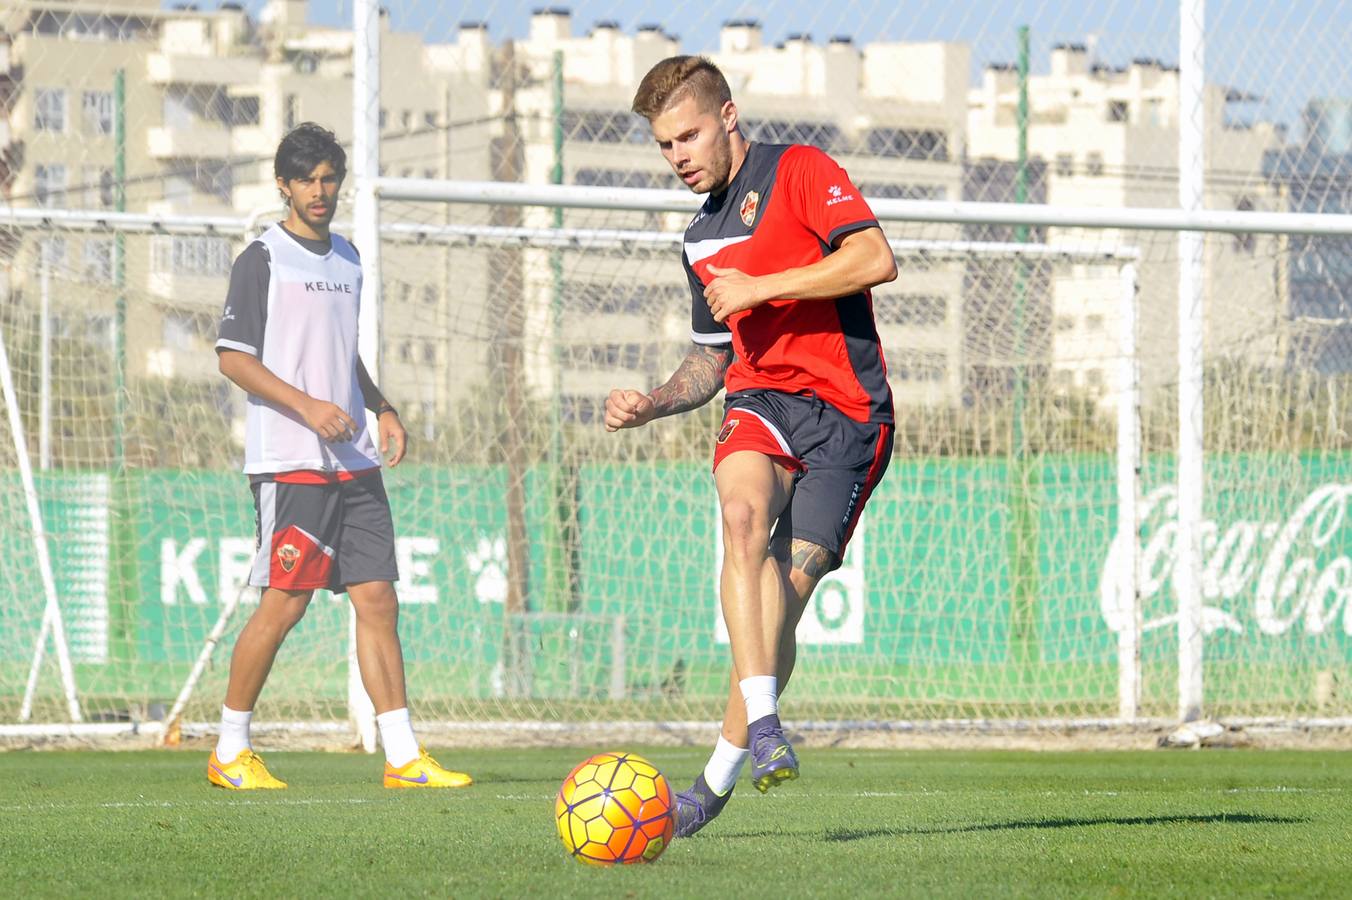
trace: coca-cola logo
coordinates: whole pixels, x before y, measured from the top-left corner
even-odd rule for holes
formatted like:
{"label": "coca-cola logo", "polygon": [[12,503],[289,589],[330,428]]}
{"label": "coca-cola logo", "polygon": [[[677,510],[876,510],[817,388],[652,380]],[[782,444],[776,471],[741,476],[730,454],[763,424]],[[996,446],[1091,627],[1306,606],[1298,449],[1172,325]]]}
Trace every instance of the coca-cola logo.
{"label": "coca-cola logo", "polygon": [[[1284,635],[1297,628],[1306,634],[1318,636],[1341,621],[1343,634],[1352,635],[1352,538],[1345,526],[1352,484],[1322,484],[1303,499],[1285,521],[1234,520],[1223,533],[1215,520],[1203,522],[1201,543],[1202,557],[1203,630],[1207,635],[1224,630],[1244,635],[1252,626],[1265,635]],[[1172,486],[1158,488],[1145,497],[1141,511],[1140,584],[1144,632],[1178,622],[1175,575],[1177,556],[1177,489]],[[1100,606],[1106,624],[1114,633],[1124,630],[1131,616],[1130,535],[1119,529],[1110,547],[1100,581]]]}

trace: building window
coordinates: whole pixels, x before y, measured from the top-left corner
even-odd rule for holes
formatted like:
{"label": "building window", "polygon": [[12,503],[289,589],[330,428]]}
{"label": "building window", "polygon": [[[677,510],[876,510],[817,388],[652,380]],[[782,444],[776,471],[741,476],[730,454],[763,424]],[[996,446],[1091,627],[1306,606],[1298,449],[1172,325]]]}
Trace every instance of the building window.
{"label": "building window", "polygon": [[64,89],[40,89],[35,90],[34,103],[35,112],[34,127],[38,132],[61,133],[66,132],[66,94]]}
{"label": "building window", "polygon": [[1108,105],[1107,118],[1109,122],[1124,122],[1128,121],[1129,115],[1129,107],[1127,101],[1110,101]]}
{"label": "building window", "polygon": [[1093,368],[1086,371],[1085,376],[1085,385],[1097,393],[1103,392],[1105,382],[1103,369],[1097,368]]}
{"label": "building window", "polygon": [[[833,151],[840,152],[849,149],[839,126],[831,123],[791,120],[766,120],[750,124],[747,131],[749,139],[766,143],[787,144],[806,144],[817,147],[829,152]],[[941,151],[934,148],[943,146],[943,135],[936,132],[905,132],[905,134],[918,134],[934,136],[935,144],[927,145],[928,150],[915,153],[911,158],[935,159],[944,158]],[[896,155],[883,153],[878,155]],[[935,152],[941,153],[936,157]]]}
{"label": "building window", "polygon": [[948,157],[947,135],[942,131],[886,128],[868,130],[865,141],[869,155],[894,158],[946,161]]}
{"label": "building window", "polygon": [[437,356],[436,345],[433,341],[424,341],[422,349],[422,358],[424,363],[430,365],[435,364]]}
{"label": "building window", "polygon": [[85,239],[83,250],[83,275],[86,280],[98,282],[108,282],[112,280],[113,272],[113,241],[109,239]]}
{"label": "building window", "polygon": [[402,131],[409,132],[412,128],[412,121],[413,115],[411,110],[402,110],[400,118]]}
{"label": "building window", "polygon": [[881,293],[874,298],[876,321],[881,325],[921,327],[932,327],[944,324],[947,317],[947,298],[941,295],[917,294],[897,294]]}
{"label": "building window", "polygon": [[1086,330],[1092,332],[1101,332],[1104,328],[1104,315],[1095,314],[1087,316],[1085,320]]}
{"label": "building window", "polygon": [[407,340],[400,343],[398,351],[398,355],[401,362],[407,364],[412,362],[413,355],[412,348],[412,342]]}
{"label": "building window", "polygon": [[1060,390],[1067,391],[1073,387],[1073,372],[1068,369],[1060,369],[1055,371],[1053,377],[1055,386]]}
{"label": "building window", "polygon": [[35,182],[34,195],[37,205],[43,207],[57,207],[65,205],[65,192],[67,185],[67,175],[66,166],[61,164],[35,165]]}
{"label": "building window", "polygon": [[932,351],[908,351],[902,353],[900,364],[895,367],[894,374],[897,380],[904,382],[931,383],[940,382],[945,379],[947,371],[947,361],[944,353]]}
{"label": "building window", "polygon": [[435,284],[424,284],[422,288],[422,302],[427,306],[435,306],[439,298],[439,293]]}
{"label": "building window", "polygon": [[1067,153],[1057,154],[1055,161],[1055,171],[1058,176],[1067,177],[1074,175],[1074,158],[1072,154]]}
{"label": "building window", "polygon": [[[1233,235],[1234,248],[1237,253],[1248,255],[1254,255],[1256,247],[1256,235],[1251,233],[1237,233]],[[1255,210],[1255,204],[1249,196],[1240,196],[1235,203],[1235,210],[1242,212],[1249,212]]]}
{"label": "building window", "polygon": [[651,138],[645,121],[635,114],[627,112],[566,110],[561,123],[565,135],[571,140],[591,142],[640,144],[648,142]]}
{"label": "building window", "polygon": [[208,336],[213,324],[212,317],[208,314],[171,310],[165,312],[162,322],[162,345],[167,348],[185,351],[192,351]]}
{"label": "building window", "polygon": [[599,343],[595,344],[575,345],[568,349],[568,361],[572,368],[584,370],[600,370],[605,371],[617,369],[640,370],[647,346],[639,343]]}
{"label": "building window", "polygon": [[1090,152],[1086,158],[1086,171],[1091,176],[1102,176],[1104,173],[1104,161],[1101,153],[1097,152]]}
{"label": "building window", "polygon": [[431,180],[437,178],[437,169],[430,167],[423,169],[423,178]]}
{"label": "building window", "polygon": [[424,111],[423,116],[423,123],[425,127],[432,129],[437,128],[437,113],[434,111]]}
{"label": "building window", "polygon": [[288,132],[296,127],[300,120],[299,113],[299,104],[298,97],[294,94],[286,94],[284,102],[284,129]]}
{"label": "building window", "polygon": [[382,131],[386,129],[388,122],[388,110],[382,107],[379,111],[378,126]]}
{"label": "building window", "polygon": [[115,200],[114,182],[112,169],[96,166],[86,166],[82,168],[81,187],[83,206],[89,209],[109,209],[113,207]]}
{"label": "building window", "polygon": [[114,111],[113,96],[111,92],[95,91],[84,91],[82,98],[82,115],[84,132],[89,135],[112,135],[114,126]]}
{"label": "building window", "polygon": [[1064,333],[1073,331],[1075,326],[1075,317],[1067,315],[1064,315],[1055,317],[1054,327],[1057,332]]}
{"label": "building window", "polygon": [[39,240],[39,257],[42,265],[50,269],[58,269],[64,266],[66,255],[66,239],[62,237],[50,237]]}
{"label": "building window", "polygon": [[240,96],[232,98],[230,106],[230,119],[229,124],[234,127],[259,125],[260,119],[260,98],[256,96]]}
{"label": "building window", "polygon": [[945,185],[874,182],[861,182],[856,185],[864,196],[871,199],[936,200],[943,200],[947,198],[947,191]]}
{"label": "building window", "polygon": [[152,243],[153,265],[156,271],[177,275],[224,277],[229,275],[233,259],[231,242],[228,238],[188,235],[157,236]]}

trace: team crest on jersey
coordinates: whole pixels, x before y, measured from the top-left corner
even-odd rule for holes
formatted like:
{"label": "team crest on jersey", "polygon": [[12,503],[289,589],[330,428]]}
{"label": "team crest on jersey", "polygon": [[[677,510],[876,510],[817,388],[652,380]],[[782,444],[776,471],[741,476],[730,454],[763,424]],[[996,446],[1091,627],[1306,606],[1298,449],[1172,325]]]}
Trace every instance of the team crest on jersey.
{"label": "team crest on jersey", "polygon": [[739,423],[739,419],[734,418],[728,420],[723,426],[717,438],[717,443],[722,444],[728,440]]}
{"label": "team crest on jersey", "polygon": [[277,551],[277,556],[282,568],[285,572],[290,573],[295,567],[301,556],[300,550],[293,544],[287,543],[279,547]]}
{"label": "team crest on jersey", "polygon": [[756,191],[749,191],[743,198],[740,208],[740,215],[741,219],[746,226],[750,227],[754,224],[758,207],[759,196]]}

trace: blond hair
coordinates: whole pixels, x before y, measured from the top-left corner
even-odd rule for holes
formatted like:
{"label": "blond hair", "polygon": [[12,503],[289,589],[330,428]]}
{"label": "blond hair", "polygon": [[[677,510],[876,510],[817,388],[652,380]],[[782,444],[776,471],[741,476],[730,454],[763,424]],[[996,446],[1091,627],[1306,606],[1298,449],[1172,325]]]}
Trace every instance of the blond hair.
{"label": "blond hair", "polygon": [[702,56],[681,55],[667,58],[654,65],[641,81],[633,101],[632,110],[650,121],[686,97],[693,96],[701,109],[717,113],[732,98],[727,79],[713,62]]}

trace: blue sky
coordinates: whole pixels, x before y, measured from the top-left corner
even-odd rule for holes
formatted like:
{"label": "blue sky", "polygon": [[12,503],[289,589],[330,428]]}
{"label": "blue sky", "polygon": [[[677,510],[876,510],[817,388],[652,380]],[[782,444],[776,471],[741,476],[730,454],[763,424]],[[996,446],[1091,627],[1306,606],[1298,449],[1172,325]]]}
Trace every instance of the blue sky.
{"label": "blue sky", "polygon": [[[396,29],[418,31],[432,41],[451,37],[462,20],[487,21],[493,40],[525,35],[532,8],[551,5],[571,7],[575,31],[581,35],[598,20],[616,20],[626,32],[651,22],[680,37],[683,50],[695,53],[716,47],[719,26],[726,19],[755,18],[764,24],[767,41],[777,42],[790,33],[807,32],[820,42],[834,35],[850,35],[858,44],[874,40],[945,40],[966,42],[973,47],[974,78],[987,61],[1012,62],[1016,55],[1016,29],[1025,23],[1031,28],[1034,72],[1046,70],[1050,45],[1061,42],[1093,43],[1097,57],[1104,63],[1121,66],[1135,57],[1153,57],[1175,65],[1178,59],[1178,0],[1103,0],[1097,3],[1067,0],[997,3],[966,0],[857,0],[683,4],[645,0],[504,0],[472,3],[465,0],[386,0]],[[1300,134],[1300,110],[1314,97],[1352,97],[1352,4],[1329,0],[1210,0],[1206,3],[1208,80],[1234,86],[1264,99],[1233,111],[1240,117],[1287,122],[1294,138]],[[311,0],[312,22],[345,26],[351,19],[351,0]],[[256,11],[261,0],[246,4]]]}

